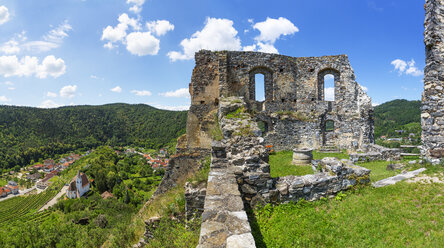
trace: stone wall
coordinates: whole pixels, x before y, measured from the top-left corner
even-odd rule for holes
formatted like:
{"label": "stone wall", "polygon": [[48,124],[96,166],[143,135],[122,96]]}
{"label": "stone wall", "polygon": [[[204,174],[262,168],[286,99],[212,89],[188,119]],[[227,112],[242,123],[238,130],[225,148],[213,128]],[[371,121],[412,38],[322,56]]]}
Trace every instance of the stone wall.
{"label": "stone wall", "polygon": [[208,180],[207,188],[204,207],[204,211],[202,215],[202,220],[200,236],[198,248],[211,248],[234,247],[255,248],[255,244],[254,239],[251,233],[251,229],[238,187],[236,180],[235,173],[239,173],[236,168],[231,166],[226,157],[226,147],[216,141],[213,146],[212,159]]}
{"label": "stone wall", "polygon": [[201,217],[202,214],[204,210],[204,206],[206,194],[206,189],[207,183],[205,182],[198,185],[193,185],[192,183],[188,182],[185,185],[185,215],[187,220],[191,220],[189,219],[196,217]]}
{"label": "stone wall", "polygon": [[[319,162],[319,173],[300,177],[292,176],[277,178],[272,178],[270,174],[270,166],[268,162],[268,153],[265,147],[265,141],[259,128],[252,115],[245,110],[248,104],[240,97],[220,98],[219,119],[220,127],[224,136],[221,141],[212,141],[212,158],[206,193],[199,245],[198,247],[254,247],[254,241],[244,206],[253,208],[259,204],[264,205],[268,203],[276,204],[281,202],[296,201],[302,199],[313,200],[334,195],[342,190],[346,190],[353,186],[361,184],[368,184],[370,180],[369,176],[370,170],[354,165],[348,161],[340,161],[334,158],[325,158]],[[234,109],[244,109],[235,114],[229,113]]]}
{"label": "stone wall", "polygon": [[422,100],[422,112],[421,116],[422,130],[422,141],[423,145],[422,154],[429,160],[437,164],[444,155],[444,65],[444,0],[426,0],[425,9],[426,13],[425,22],[424,42],[426,49],[426,66],[424,72],[424,90]]}
{"label": "stone wall", "polygon": [[171,157],[169,161],[168,166],[160,184],[153,195],[156,196],[165,193],[170,189],[176,186],[178,182],[186,180],[187,176],[191,175],[198,171],[202,164],[202,160],[204,159],[207,154],[197,153],[191,153],[189,154],[178,154]]}
{"label": "stone wall", "polygon": [[[317,149],[326,145],[347,149],[355,150],[366,144],[373,143],[373,110],[370,99],[355,80],[355,76],[346,55],[300,58],[296,58],[280,55],[255,52],[239,52],[225,51],[219,52],[201,51],[195,54],[196,64],[190,85],[191,103],[187,125],[186,147],[190,149],[195,148],[201,148],[210,149],[211,132],[214,126],[214,116],[217,110],[221,98],[230,96],[243,97],[246,103],[246,108],[257,113],[257,118],[266,124],[268,132],[264,135],[265,141],[268,145],[273,145],[278,150],[306,147]],[[335,101],[325,101],[324,93],[324,77],[327,73],[333,75],[335,82]],[[265,101],[261,102],[256,99],[255,92],[255,74],[264,74]],[[326,129],[326,124],[329,120],[334,122],[334,130],[329,133]]]}
{"label": "stone wall", "polygon": [[365,185],[370,183],[370,170],[357,166],[346,160],[341,161],[335,158],[323,158],[319,163],[320,169],[320,173],[312,175],[298,176],[288,176],[277,179],[276,187],[279,191],[279,201],[281,202],[298,201],[299,199],[303,199],[311,201],[320,199],[322,197],[328,197],[357,185]]}
{"label": "stone wall", "polygon": [[393,148],[388,148],[378,145],[372,144],[365,147],[366,152],[360,153],[351,153],[350,152],[349,157],[352,162],[358,162],[375,161],[380,160],[385,161],[389,161],[400,160],[401,158],[401,154],[402,150],[401,149]]}

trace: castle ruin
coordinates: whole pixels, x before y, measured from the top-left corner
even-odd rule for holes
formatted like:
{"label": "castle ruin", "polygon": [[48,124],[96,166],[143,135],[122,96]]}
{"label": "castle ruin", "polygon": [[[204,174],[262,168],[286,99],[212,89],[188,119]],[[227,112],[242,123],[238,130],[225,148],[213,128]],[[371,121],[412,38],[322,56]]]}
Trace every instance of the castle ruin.
{"label": "castle ruin", "polygon": [[[353,151],[364,148],[368,144],[374,143],[373,109],[371,101],[362,88],[355,80],[355,76],[348,59],[347,55],[298,58],[281,55],[256,52],[241,52],[229,51],[213,52],[204,50],[195,54],[196,65],[194,69],[190,86],[191,102],[187,123],[187,135],[179,140],[179,149],[207,151],[211,148],[212,135],[211,134],[221,98],[231,96],[242,97],[247,104],[248,111],[254,112],[256,121],[261,122],[266,145],[270,145],[276,150],[287,150],[306,147],[317,149],[325,147],[334,147]],[[327,74],[334,78],[334,101],[326,101],[324,79]],[[256,88],[262,86],[265,90],[265,98],[262,102],[255,96]],[[256,74],[262,74],[264,78],[263,86],[254,81]]]}
{"label": "castle ruin", "polygon": [[426,52],[426,66],[424,70],[424,90],[422,98],[422,112],[421,116],[422,132],[422,155],[433,163],[438,163],[444,155],[444,75],[444,0],[427,0],[425,6],[426,15],[425,20],[425,25],[424,40]]}

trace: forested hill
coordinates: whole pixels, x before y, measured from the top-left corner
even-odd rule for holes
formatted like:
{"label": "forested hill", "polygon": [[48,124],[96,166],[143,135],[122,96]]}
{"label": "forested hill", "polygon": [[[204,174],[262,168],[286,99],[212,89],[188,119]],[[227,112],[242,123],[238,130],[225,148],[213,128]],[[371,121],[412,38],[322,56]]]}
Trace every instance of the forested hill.
{"label": "forested hill", "polygon": [[72,106],[53,109],[44,109],[28,107],[0,106],[0,169],[26,165],[32,160],[36,161],[42,157],[46,157],[84,147],[93,147],[104,144],[115,145],[134,145],[152,148],[158,148],[167,144],[185,132],[187,111],[172,111],[160,110],[144,104],[132,105],[119,103],[99,106]]}
{"label": "forested hill", "polygon": [[421,101],[396,100],[392,100],[394,101],[387,102],[377,106],[374,108],[375,122],[375,137],[378,138],[383,135],[390,137],[396,136],[395,130],[399,130],[401,129],[406,131],[404,135],[408,135],[410,133],[415,133],[419,137],[421,130],[420,119],[421,109]]}

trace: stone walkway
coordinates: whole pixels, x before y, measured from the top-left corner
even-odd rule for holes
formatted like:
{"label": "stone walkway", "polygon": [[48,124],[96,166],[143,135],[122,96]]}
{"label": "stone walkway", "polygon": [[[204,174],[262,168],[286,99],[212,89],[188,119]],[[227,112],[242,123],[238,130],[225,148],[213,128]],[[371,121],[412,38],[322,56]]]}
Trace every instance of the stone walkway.
{"label": "stone walkway", "polygon": [[426,168],[421,168],[419,169],[414,171],[410,171],[405,173],[399,174],[395,176],[384,179],[376,182],[372,184],[375,188],[383,187],[385,186],[392,185],[403,180],[412,178],[416,176],[422,172],[426,170]]}

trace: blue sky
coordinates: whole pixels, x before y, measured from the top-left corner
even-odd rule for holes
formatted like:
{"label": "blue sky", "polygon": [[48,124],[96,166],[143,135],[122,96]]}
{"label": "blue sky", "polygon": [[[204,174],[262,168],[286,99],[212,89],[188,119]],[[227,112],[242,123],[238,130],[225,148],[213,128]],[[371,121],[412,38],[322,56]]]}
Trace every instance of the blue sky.
{"label": "blue sky", "polygon": [[0,104],[46,107],[54,107],[66,105],[94,105],[117,102],[149,104],[156,107],[168,109],[186,109],[190,102],[187,90],[194,64],[193,53],[202,48],[214,50],[251,50],[277,53],[297,57],[348,54],[358,82],[366,88],[369,95],[376,104],[399,98],[417,100],[421,98],[424,61],[423,29],[424,13],[424,1],[412,0],[277,0],[271,1],[257,0],[82,0],[0,0]]}

